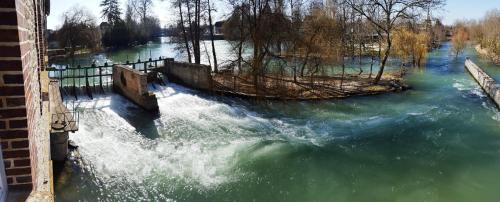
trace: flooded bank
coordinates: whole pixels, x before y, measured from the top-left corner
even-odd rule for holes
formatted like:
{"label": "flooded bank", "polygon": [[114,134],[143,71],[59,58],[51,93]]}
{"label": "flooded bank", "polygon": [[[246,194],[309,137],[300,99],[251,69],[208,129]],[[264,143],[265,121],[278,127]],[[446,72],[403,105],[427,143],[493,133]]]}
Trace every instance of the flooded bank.
{"label": "flooded bank", "polygon": [[172,84],[161,88],[153,89],[158,99],[160,114],[156,116],[150,115],[118,95],[104,95],[93,100],[79,100],[74,103],[80,108],[80,130],[69,138],[80,147],[72,155],[60,175],[56,177],[56,201],[312,201],[475,201],[479,198],[483,201],[497,201],[500,182],[500,113],[464,68],[465,56],[475,57],[475,53],[470,51],[457,59],[449,55],[449,45],[430,53],[426,68],[413,69],[406,79],[414,89],[403,93],[351,98],[339,100],[306,102],[255,102],[233,98],[217,97]]}

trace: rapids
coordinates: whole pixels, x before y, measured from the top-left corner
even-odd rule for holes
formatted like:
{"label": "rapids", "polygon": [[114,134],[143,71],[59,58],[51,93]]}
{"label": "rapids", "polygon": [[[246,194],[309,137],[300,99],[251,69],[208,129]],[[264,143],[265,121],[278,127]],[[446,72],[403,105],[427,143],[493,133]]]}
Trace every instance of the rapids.
{"label": "rapids", "polygon": [[173,84],[151,87],[159,99],[160,114],[156,116],[148,114],[118,95],[103,95],[91,100],[85,99],[74,102],[80,113],[80,130],[69,138],[80,147],[71,156],[56,179],[56,201],[497,201],[500,196],[500,113],[463,67],[464,57],[469,56],[483,65],[498,78],[496,67],[480,60],[471,49],[457,59],[449,55],[449,44],[430,53],[426,68],[412,69],[407,78],[413,89],[407,92],[327,101],[301,102],[257,102],[239,99],[213,96]]}

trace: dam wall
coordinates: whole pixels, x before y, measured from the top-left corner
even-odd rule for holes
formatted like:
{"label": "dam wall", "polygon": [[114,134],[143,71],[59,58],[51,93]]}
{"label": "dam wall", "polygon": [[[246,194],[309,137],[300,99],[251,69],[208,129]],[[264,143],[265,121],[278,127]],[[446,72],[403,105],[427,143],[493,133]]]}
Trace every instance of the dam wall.
{"label": "dam wall", "polygon": [[500,109],[500,84],[499,84],[491,77],[487,74],[477,65],[469,59],[466,59],[465,63],[465,67],[479,84],[482,88],[496,104]]}
{"label": "dam wall", "polygon": [[169,81],[190,87],[203,90],[212,90],[212,82],[211,67],[207,65],[195,64],[174,61],[173,59],[167,59],[163,70]]}
{"label": "dam wall", "polygon": [[147,74],[131,68],[125,65],[113,65],[113,88],[115,92],[119,93],[141,107],[149,111],[158,111],[158,105],[156,97],[154,93],[148,91],[147,86]]}

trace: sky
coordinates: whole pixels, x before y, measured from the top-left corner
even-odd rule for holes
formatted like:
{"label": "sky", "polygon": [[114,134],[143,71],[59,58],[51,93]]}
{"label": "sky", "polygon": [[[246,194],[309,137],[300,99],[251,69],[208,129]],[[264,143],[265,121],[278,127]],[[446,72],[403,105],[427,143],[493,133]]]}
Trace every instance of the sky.
{"label": "sky", "polygon": [[[440,10],[435,12],[434,16],[443,19],[444,24],[451,25],[457,20],[472,19],[479,19],[483,17],[487,11],[494,9],[500,9],[500,0],[447,0],[446,5]],[[55,29],[61,25],[62,21],[61,17],[64,12],[67,11],[76,5],[84,6],[101,22],[101,15],[100,13],[101,9],[99,6],[101,0],[51,0],[51,12],[48,18],[48,29]],[[176,17],[176,9],[171,7],[171,0],[153,0],[154,4],[153,8],[153,12],[160,20],[162,26],[173,24]],[[228,0],[214,0],[217,11],[214,15],[215,21],[222,20],[225,18],[230,11],[230,7],[225,4]],[[119,0],[122,5],[122,11],[124,11],[127,0]]]}
{"label": "sky", "polygon": [[[61,26],[63,21],[62,18],[62,14],[67,11],[76,6],[83,6],[93,14],[97,19],[99,23],[103,21],[101,12],[100,3],[103,0],[51,0],[50,7],[50,14],[48,17],[48,29],[55,29]],[[172,8],[171,4],[172,0],[153,0],[153,14],[160,19],[162,26],[174,24],[176,17],[178,12],[176,8]],[[230,11],[229,7],[223,3],[229,0],[211,0],[215,3],[215,8],[217,12],[213,14],[214,21],[217,21],[225,19],[225,17]],[[122,13],[125,12],[127,0],[119,0],[122,9]]]}

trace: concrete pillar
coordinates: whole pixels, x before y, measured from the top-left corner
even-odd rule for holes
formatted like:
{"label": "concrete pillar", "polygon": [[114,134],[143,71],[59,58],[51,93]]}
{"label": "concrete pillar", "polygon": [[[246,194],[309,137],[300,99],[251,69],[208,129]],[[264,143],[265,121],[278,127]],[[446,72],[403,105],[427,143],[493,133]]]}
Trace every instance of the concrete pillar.
{"label": "concrete pillar", "polygon": [[54,133],[50,133],[50,139],[51,157],[53,161],[63,161],[66,159],[68,152],[68,146],[69,136],[68,132],[58,132]]}

